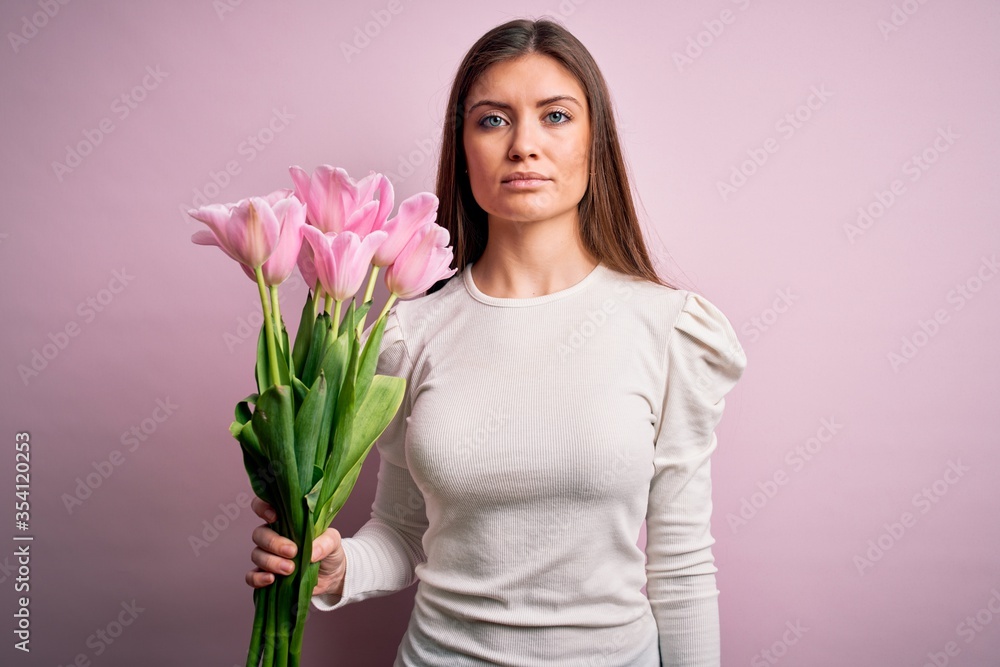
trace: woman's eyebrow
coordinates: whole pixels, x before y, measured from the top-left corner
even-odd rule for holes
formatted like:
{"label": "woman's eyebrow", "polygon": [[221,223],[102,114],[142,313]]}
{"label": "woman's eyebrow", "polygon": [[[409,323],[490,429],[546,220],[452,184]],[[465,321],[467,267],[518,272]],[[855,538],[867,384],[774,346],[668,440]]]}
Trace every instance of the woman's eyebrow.
{"label": "woman's eyebrow", "polygon": [[[476,108],[480,106],[486,105],[509,110],[513,107],[506,103],[498,101],[484,99],[477,102],[469,107],[466,113],[470,113]],[[557,101],[569,101],[581,106],[579,101],[574,97],[567,95],[556,95],[537,102],[536,107],[542,107]]]}

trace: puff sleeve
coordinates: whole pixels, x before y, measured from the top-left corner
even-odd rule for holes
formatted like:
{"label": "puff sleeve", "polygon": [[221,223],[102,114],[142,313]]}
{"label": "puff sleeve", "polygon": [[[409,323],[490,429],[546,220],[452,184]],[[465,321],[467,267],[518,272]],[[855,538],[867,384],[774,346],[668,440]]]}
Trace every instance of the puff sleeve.
{"label": "puff sleeve", "polygon": [[[396,414],[375,443],[380,455],[377,488],[370,519],[351,537],[341,538],[347,564],[342,596],[323,594],[311,596],[311,605],[322,611],[330,611],[355,602],[396,592],[414,584],[416,566],[427,559],[421,541],[428,524],[423,497],[406,466],[404,443],[407,419],[410,413],[411,381],[412,364],[397,311],[398,305],[388,312],[376,373],[405,378],[407,382],[403,400]],[[373,321],[363,333],[362,341],[367,341],[373,326]]]}
{"label": "puff sleeve", "polygon": [[653,478],[650,485],[647,515],[647,593],[658,628],[662,664],[671,667],[717,667],[720,663],[720,640],[718,602],[710,520],[712,511],[710,458],[717,445],[715,430],[721,419],[725,403],[724,396],[735,386],[746,366],[746,356],[727,317],[705,298],[690,291],[667,342],[665,391],[655,437]]}

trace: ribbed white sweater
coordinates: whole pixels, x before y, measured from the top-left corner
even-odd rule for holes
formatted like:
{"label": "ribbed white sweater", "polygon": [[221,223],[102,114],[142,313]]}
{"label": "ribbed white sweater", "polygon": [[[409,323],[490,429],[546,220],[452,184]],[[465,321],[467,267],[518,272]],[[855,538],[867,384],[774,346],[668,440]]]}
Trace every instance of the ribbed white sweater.
{"label": "ribbed white sweater", "polygon": [[[535,666],[710,667],[720,663],[719,616],[710,520],[712,511],[710,465],[726,395],[742,375],[747,360],[729,320],[703,296],[638,280],[600,264],[580,282],[564,290],[533,298],[496,298],[478,291],[469,265],[438,292],[395,304],[388,316],[377,372],[407,378],[407,392],[399,412],[376,443],[381,462],[371,518],[354,536],[343,539],[347,565],[343,596],[321,595],[311,598],[317,610],[331,610],[418,584],[414,608],[393,667]],[[637,545],[642,520],[648,525],[645,553]]]}

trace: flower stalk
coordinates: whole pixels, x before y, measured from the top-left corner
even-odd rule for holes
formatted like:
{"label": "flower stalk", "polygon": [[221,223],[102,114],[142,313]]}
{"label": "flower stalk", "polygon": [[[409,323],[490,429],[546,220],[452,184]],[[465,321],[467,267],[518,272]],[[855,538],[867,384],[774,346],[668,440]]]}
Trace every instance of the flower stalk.
{"label": "flower stalk", "polygon": [[268,290],[264,283],[262,271],[260,266],[256,266],[254,270],[258,286],[262,309],[266,338],[267,353],[269,362],[271,383],[272,385],[277,383],[280,377],[276,350],[275,345],[274,324],[268,297]]}
{"label": "flower stalk", "polygon": [[[253,590],[254,613],[246,667],[299,667],[308,608],[318,579],[319,562],[311,562],[313,539],[327,530],[351,493],[364,460],[403,402],[406,380],[376,373],[382,337],[395,301],[419,296],[437,281],[455,275],[447,231],[435,224],[437,199],[428,192],[405,199],[392,220],[393,190],[387,178],[374,172],[356,182],[343,171],[323,164],[311,178],[296,166],[290,169],[296,188],[276,190],[266,197],[250,197],[234,204],[212,204],[188,213],[209,227],[192,235],[194,244],[219,246],[256,283],[263,315],[255,369],[258,391],[237,404],[230,431],[239,444],[253,492],[272,507],[278,516],[269,527],[298,546],[293,573],[276,575],[273,584]],[[288,340],[281,312],[278,287],[297,265],[309,290],[294,340]],[[378,276],[384,275],[389,299],[365,334]],[[368,275],[360,306],[355,300]]]}

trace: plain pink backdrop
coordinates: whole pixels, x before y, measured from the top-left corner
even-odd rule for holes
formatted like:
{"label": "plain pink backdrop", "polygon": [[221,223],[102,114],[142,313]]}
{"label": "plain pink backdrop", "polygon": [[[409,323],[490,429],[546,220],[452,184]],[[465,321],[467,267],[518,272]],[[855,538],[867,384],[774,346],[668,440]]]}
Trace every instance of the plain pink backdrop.
{"label": "plain pink backdrop", "polygon": [[[94,665],[243,665],[252,614],[251,589],[244,583],[257,517],[236,503],[250,490],[236,444],[227,431],[235,402],[252,391],[257,289],[222,253],[189,242],[200,224],[182,214],[201,190],[225,202],[291,185],[287,167],[334,164],[359,177],[371,169],[392,175],[398,200],[433,187],[440,129],[451,78],[468,47],[486,30],[511,18],[551,16],[561,21],[590,49],[608,79],[652,254],[664,276],[713,300],[736,326],[749,359],[747,372],[728,402],[713,463],[714,517],[725,665],[869,666],[943,664],[986,667],[1000,660],[1000,543],[997,426],[999,301],[997,167],[1000,144],[1000,5],[991,1],[802,3],[789,0],[681,3],[560,0],[509,3],[184,1],[167,3],[15,1],[0,7],[4,216],[0,222],[0,268],[3,284],[3,479],[0,487],[13,537],[14,434],[31,436],[31,656],[13,650],[14,541],[0,553],[5,665],[69,665],[81,654]],[[309,619],[304,665],[390,665],[408,618],[415,587]],[[333,525],[349,536],[368,519],[379,455],[371,455],[353,497]],[[293,331],[305,291],[300,281],[282,286],[284,313]],[[212,521],[225,528],[198,550],[190,542]],[[101,483],[77,504],[65,502],[88,477]],[[131,623],[110,643],[97,636],[122,616]],[[50,356],[37,374],[22,375],[36,352]],[[873,216],[859,225],[859,207]]]}

